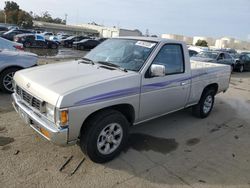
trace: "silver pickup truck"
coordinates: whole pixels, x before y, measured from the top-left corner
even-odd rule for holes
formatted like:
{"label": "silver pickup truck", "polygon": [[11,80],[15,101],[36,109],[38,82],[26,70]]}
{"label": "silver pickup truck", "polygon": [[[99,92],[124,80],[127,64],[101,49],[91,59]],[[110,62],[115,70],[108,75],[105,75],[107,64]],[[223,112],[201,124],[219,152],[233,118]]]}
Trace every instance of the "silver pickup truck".
{"label": "silver pickup truck", "polygon": [[128,138],[129,127],[187,107],[192,107],[194,115],[201,118],[208,117],[214,105],[214,96],[218,93],[228,90],[231,73],[231,67],[212,63],[196,62],[190,63],[188,51],[184,42],[154,38],[132,37],[112,38],[99,45],[80,60],[41,66],[17,72],[14,77],[15,92],[12,96],[13,100],[13,105],[16,110],[25,121],[29,125],[42,136],[58,145],[71,145],[78,141],[82,150],[94,162],[102,163],[111,160],[120,153]]}

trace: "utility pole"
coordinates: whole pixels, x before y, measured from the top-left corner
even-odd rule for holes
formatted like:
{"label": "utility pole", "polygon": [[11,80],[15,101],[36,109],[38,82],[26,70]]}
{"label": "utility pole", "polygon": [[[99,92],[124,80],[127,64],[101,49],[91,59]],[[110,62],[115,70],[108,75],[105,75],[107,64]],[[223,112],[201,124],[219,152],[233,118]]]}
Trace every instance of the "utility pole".
{"label": "utility pole", "polygon": [[68,14],[66,12],[65,17],[65,24],[67,24],[67,20]]}
{"label": "utility pole", "polygon": [[7,22],[7,16],[5,11],[4,10],[5,21],[5,25]]}
{"label": "utility pole", "polygon": [[149,29],[146,29],[146,31],[145,36],[148,37],[149,37]]}

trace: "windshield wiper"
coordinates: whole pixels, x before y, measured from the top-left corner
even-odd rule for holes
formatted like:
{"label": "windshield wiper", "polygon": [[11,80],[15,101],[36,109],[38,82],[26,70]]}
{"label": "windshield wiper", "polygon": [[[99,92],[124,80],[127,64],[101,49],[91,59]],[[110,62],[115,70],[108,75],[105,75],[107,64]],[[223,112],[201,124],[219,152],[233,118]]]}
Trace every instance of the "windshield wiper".
{"label": "windshield wiper", "polygon": [[85,63],[95,65],[94,61],[92,61],[92,60],[88,58],[82,57],[81,60],[83,60],[78,62],[81,63]]}
{"label": "windshield wiper", "polygon": [[120,67],[120,66],[110,62],[104,61],[98,61],[97,63],[108,66],[112,67],[117,68],[125,72],[128,72],[127,69]]}

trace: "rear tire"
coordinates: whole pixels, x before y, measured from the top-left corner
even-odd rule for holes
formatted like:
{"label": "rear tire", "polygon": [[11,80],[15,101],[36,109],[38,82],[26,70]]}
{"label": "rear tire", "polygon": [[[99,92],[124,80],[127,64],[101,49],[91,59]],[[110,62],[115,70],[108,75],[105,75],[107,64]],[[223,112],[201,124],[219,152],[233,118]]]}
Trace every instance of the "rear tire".
{"label": "rear tire", "polygon": [[57,49],[59,47],[55,44],[51,44],[51,48],[53,49]]}
{"label": "rear tire", "polygon": [[211,112],[213,108],[214,102],[215,91],[212,89],[208,89],[204,91],[198,104],[194,106],[193,105],[192,111],[193,115],[199,118],[203,118],[201,119],[208,117]]}
{"label": "rear tire", "polygon": [[3,92],[8,93],[13,93],[14,89],[12,83],[13,77],[16,71],[20,70],[20,68],[9,68],[5,70],[1,73],[0,74],[0,88]]}
{"label": "rear tire", "polygon": [[80,50],[85,50],[85,48],[82,44],[80,47]]}
{"label": "rear tire", "polygon": [[30,42],[26,42],[22,45],[26,48],[30,48],[31,47],[31,43]]}
{"label": "rear tire", "polygon": [[94,115],[86,124],[82,125],[88,127],[82,129],[80,137],[80,145],[81,149],[93,162],[100,163],[104,163],[109,161],[115,158],[122,150],[127,142],[129,129],[129,125],[128,121],[124,115],[117,111],[113,110],[108,110],[97,113],[96,115]]}

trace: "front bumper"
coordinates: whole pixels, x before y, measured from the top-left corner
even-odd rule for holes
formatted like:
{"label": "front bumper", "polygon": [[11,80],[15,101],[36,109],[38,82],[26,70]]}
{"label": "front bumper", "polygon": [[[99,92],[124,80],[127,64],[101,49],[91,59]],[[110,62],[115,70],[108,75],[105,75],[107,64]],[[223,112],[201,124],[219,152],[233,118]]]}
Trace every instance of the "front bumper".
{"label": "front bumper", "polygon": [[64,146],[68,145],[68,128],[66,129],[59,129],[51,122],[45,119],[30,108],[19,98],[19,96],[14,93],[12,95],[12,103],[15,110],[26,123],[27,124],[42,136],[48,140],[58,145]]}

